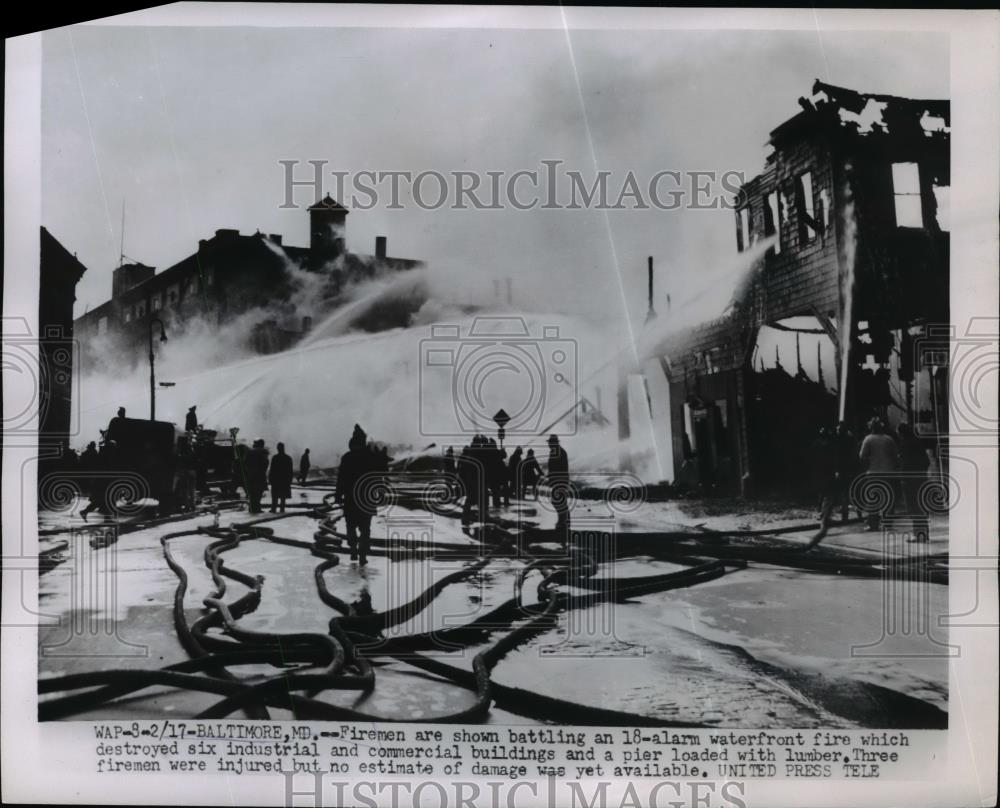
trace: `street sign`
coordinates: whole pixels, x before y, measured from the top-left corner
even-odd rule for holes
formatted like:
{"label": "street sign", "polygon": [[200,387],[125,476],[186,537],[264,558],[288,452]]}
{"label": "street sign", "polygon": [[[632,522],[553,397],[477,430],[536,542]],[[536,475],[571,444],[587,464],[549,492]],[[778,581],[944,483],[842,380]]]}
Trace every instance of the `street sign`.
{"label": "street sign", "polygon": [[505,430],[504,428],[510,420],[510,416],[501,408],[493,417],[494,422],[498,425],[498,436],[500,447],[503,448],[503,443],[505,436]]}

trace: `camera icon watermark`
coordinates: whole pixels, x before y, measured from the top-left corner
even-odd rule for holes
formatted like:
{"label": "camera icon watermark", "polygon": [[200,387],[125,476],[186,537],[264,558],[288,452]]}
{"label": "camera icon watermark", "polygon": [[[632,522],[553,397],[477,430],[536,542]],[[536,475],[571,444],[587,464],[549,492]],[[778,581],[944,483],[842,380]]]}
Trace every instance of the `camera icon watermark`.
{"label": "camera icon watermark", "polygon": [[562,559],[551,559],[564,569],[559,581],[565,589],[565,608],[560,615],[555,632],[539,640],[536,651],[541,658],[576,657],[591,659],[602,658],[642,657],[646,654],[646,648],[618,637],[616,633],[616,620],[622,587],[613,573],[619,553],[614,515],[589,515],[576,520],[573,527],[573,544]]}
{"label": "camera icon watermark", "polygon": [[[419,409],[420,431],[423,436],[460,438],[493,431],[499,425],[511,439],[535,436],[544,431],[562,435],[575,435],[577,428],[576,403],[577,399],[578,361],[576,340],[561,336],[557,326],[543,326],[541,334],[533,336],[525,320],[517,316],[484,316],[476,318],[464,337],[460,325],[437,324],[431,327],[431,337],[420,341]],[[502,411],[506,417],[501,424],[495,417]]]}
{"label": "camera icon watermark", "polygon": [[[516,510],[514,515],[521,541],[550,526],[554,519],[557,525],[561,523],[568,529],[575,529],[577,522],[584,519],[580,524],[591,524],[596,520],[602,520],[615,529],[620,518],[632,517],[648,500],[647,488],[640,478],[629,472],[574,472],[567,479],[555,478],[543,471],[537,479],[526,465],[522,465],[515,474],[514,489],[522,500],[535,506],[530,510]],[[543,464],[545,460],[544,449],[538,446],[536,454]],[[534,501],[528,499],[534,493]]]}
{"label": "camera icon watermark", "polygon": [[69,580],[68,593],[68,615],[59,619],[59,630],[48,631],[40,644],[39,653],[41,658],[145,658],[149,656],[149,647],[142,642],[123,635],[128,626],[119,613],[119,588],[118,529],[114,524],[73,530],[68,537],[64,567]]}
{"label": "camera icon watermark", "polygon": [[857,476],[851,485],[850,498],[854,507],[868,516],[870,528],[877,526],[881,533],[881,618],[880,635],[867,642],[851,644],[851,657],[902,658],[934,658],[959,656],[960,648],[949,643],[939,630],[947,611],[948,557],[947,546],[939,547],[934,532],[943,529],[938,520],[947,516],[962,499],[962,488],[958,479],[950,474],[931,475],[899,471]]}
{"label": "camera icon watermark", "polygon": [[12,392],[6,399],[2,420],[2,438],[9,446],[25,440],[42,443],[65,439],[79,433],[80,417],[79,375],[76,365],[79,355],[78,343],[57,326],[45,326],[37,337],[24,317],[3,317],[1,357],[5,384]]}
{"label": "camera icon watermark", "polygon": [[437,537],[435,531],[446,520],[454,522],[459,516],[457,501],[465,495],[458,476],[445,471],[371,472],[360,477],[353,489],[353,502],[380,521],[374,532],[384,527],[385,547],[389,562],[379,589],[385,599],[384,619],[379,642],[366,646],[366,653],[376,653],[395,639],[415,635],[424,639],[426,647],[421,650],[432,655],[464,652],[464,646],[448,640],[448,632],[481,617],[486,595],[480,573],[489,562],[489,552],[481,541],[457,541],[453,530],[444,532],[450,539]]}
{"label": "camera icon watermark", "polygon": [[973,317],[968,321],[964,334],[959,336],[954,325],[927,325],[924,334],[914,337],[911,361],[915,400],[931,401],[934,414],[944,409],[947,418],[933,417],[917,423],[917,432],[923,437],[946,439],[951,435],[963,439],[973,438],[995,446],[1000,425],[996,401],[997,388],[1000,377],[1000,319],[989,317]]}

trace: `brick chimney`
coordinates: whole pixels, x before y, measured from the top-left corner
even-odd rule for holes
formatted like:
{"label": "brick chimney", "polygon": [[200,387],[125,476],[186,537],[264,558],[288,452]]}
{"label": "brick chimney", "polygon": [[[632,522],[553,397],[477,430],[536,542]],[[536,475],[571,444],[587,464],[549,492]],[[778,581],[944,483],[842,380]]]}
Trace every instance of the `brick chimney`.
{"label": "brick chimney", "polygon": [[376,236],[375,243],[375,257],[383,259],[387,256],[387,236]]}

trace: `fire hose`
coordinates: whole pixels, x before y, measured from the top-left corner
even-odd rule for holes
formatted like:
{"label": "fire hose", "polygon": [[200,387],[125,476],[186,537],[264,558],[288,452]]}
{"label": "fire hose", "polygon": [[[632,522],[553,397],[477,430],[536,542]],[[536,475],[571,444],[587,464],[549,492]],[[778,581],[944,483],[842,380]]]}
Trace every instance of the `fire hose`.
{"label": "fire hose", "polygon": [[[322,545],[334,542],[318,542],[308,549],[324,559],[316,570],[317,586],[324,601],[343,615],[330,621],[330,633],[273,634],[240,630],[237,620],[254,609],[260,601],[262,580],[223,565],[221,554],[237,547],[242,540],[260,538],[294,546],[310,546],[305,542],[278,537],[259,523],[275,521],[288,515],[277,515],[223,529],[206,529],[169,534],[161,538],[165,559],[178,578],[173,611],[181,643],[193,658],[155,671],[115,670],[41,679],[39,693],[53,693],[104,685],[99,689],[42,702],[38,710],[43,720],[70,715],[142,688],[163,685],[221,695],[225,698],[199,715],[216,718],[243,707],[254,716],[266,717],[266,705],[283,707],[298,715],[354,720],[386,720],[382,718],[297,695],[292,690],[317,689],[372,689],[375,674],[364,654],[393,656],[384,650],[355,645],[351,637],[367,638],[376,647],[381,641],[367,633],[401,623],[431,602],[448,584],[475,573],[490,562],[488,556],[436,582],[413,601],[379,615],[351,616],[349,606],[326,589],[322,573],[340,561],[338,555]],[[546,559],[527,565],[518,575],[518,596],[469,625],[448,630],[450,639],[479,639],[490,620],[510,626],[520,617],[528,620],[476,655],[470,672],[432,660],[407,658],[410,664],[427,669],[477,693],[475,703],[466,710],[429,720],[441,722],[484,721],[491,703],[498,697],[509,706],[530,702],[552,715],[573,715],[576,723],[591,708],[493,684],[489,675],[496,663],[514,648],[553,625],[557,610],[587,606],[614,593],[625,596],[670,588],[683,580],[675,573],[642,579],[634,586],[616,587],[611,582],[596,584],[597,592],[575,597],[554,590],[571,573]],[[217,588],[213,596],[203,599],[210,611],[189,627],[182,607],[188,576],[169,551],[170,539],[201,534],[219,538],[205,548],[204,559]],[[296,669],[254,684],[238,681],[226,667],[263,662],[283,666],[303,663],[311,667],[326,665],[320,672],[303,673]],[[538,567],[550,570],[538,586],[539,604],[524,604],[520,589],[527,575]],[[600,721],[678,726],[677,722],[668,722],[599,709]],[[229,604],[223,601],[227,577],[249,588],[246,594]],[[726,572],[721,564],[695,571],[689,582],[704,580],[706,571],[716,576]],[[598,568],[592,561],[586,569],[574,569],[573,584],[587,580]],[[206,632],[217,627],[234,639],[227,641]],[[418,634],[410,646],[423,645]],[[208,672],[212,679],[194,674]]]}

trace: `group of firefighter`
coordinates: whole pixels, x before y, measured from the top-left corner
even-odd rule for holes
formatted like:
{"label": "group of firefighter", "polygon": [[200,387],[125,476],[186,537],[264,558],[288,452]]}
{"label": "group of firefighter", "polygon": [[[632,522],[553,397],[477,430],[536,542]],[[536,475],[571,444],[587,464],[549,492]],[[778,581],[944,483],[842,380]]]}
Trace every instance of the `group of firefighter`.
{"label": "group of firefighter", "polygon": [[476,434],[457,458],[451,446],[446,450],[444,471],[455,495],[463,498],[462,522],[464,526],[476,521],[472,515],[477,512],[478,520],[482,522],[491,499],[494,508],[508,507],[512,496],[518,499],[526,498],[530,490],[537,501],[539,481],[544,477],[550,487],[553,507],[557,515],[556,531],[565,532],[569,524],[569,478],[568,457],[557,436],[553,435],[548,438],[549,454],[547,472],[543,473],[532,448],[525,453],[519,445],[510,455],[491,438]]}
{"label": "group of firefighter", "polygon": [[[505,451],[493,440],[477,434],[457,458],[451,446],[445,452],[443,469],[446,485],[454,498],[463,500],[462,522],[464,528],[476,521],[485,521],[490,498],[495,508],[509,506],[511,497],[524,498],[529,489],[538,497],[538,484],[543,474],[533,451],[529,449],[526,456],[519,446],[508,459]],[[348,446],[348,452],[342,456],[336,480],[335,501],[342,505],[351,560],[366,565],[371,535],[371,522],[376,510],[376,498],[366,495],[366,482],[389,470],[389,459],[385,449],[378,449],[368,442],[364,430],[356,424]],[[568,458],[555,435],[549,438],[550,455],[546,479],[552,490],[552,502],[557,515],[557,531],[567,532],[569,524],[569,481]]]}
{"label": "group of firefighter", "polygon": [[[457,458],[452,447],[445,452],[443,467],[446,482],[455,499],[462,499],[462,526],[485,520],[491,497],[494,508],[509,506],[511,498],[525,498],[530,490],[537,501],[539,481],[544,477],[550,487],[553,506],[557,516],[557,532],[569,530],[569,461],[555,434],[548,439],[550,453],[545,474],[531,448],[525,454],[519,445],[510,456],[492,439],[476,434]],[[205,448],[228,454],[228,474],[223,474],[222,493],[235,495],[240,487],[245,490],[250,514],[261,514],[264,495],[270,489],[270,513],[285,513],[296,469],[283,441],[276,443],[273,456],[261,437],[248,446],[234,443],[231,449],[215,444],[214,432],[206,433],[199,422],[195,405],[186,414],[183,434],[177,436],[172,461],[171,511],[194,511],[197,493],[207,494],[210,459]],[[356,424],[336,476],[335,501],[342,506],[351,559],[366,565],[375,506],[364,494],[364,482],[389,471],[388,449],[371,443],[363,429]],[[93,441],[79,457],[67,444],[60,461],[61,470],[88,482],[89,503],[79,511],[84,520],[95,510],[108,514],[115,510],[108,500],[109,476],[98,472],[120,471],[123,459],[119,450],[120,425],[128,423],[124,406],[101,433],[100,447]],[[312,466],[308,447],[298,460],[298,483],[305,484]],[[202,439],[208,433],[213,440]]]}
{"label": "group of firefighter", "polygon": [[887,494],[888,504],[865,513],[868,531],[881,530],[883,516],[900,505],[913,522],[913,534],[907,541],[926,543],[929,539],[929,523],[925,501],[920,489],[926,484],[933,449],[917,435],[909,423],[898,424],[894,436],[880,417],[874,417],[868,423],[868,433],[859,444],[844,422],[840,422],[835,429],[821,428],[812,451],[820,502],[820,519],[824,526],[828,523],[834,510],[839,507],[842,519],[846,521],[849,515],[854,482],[858,480],[864,485],[880,485]]}

